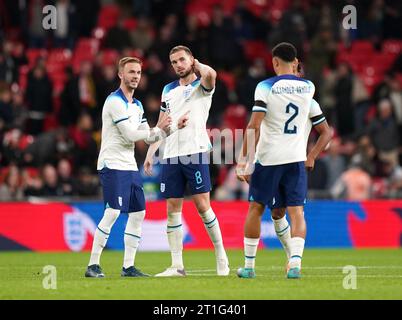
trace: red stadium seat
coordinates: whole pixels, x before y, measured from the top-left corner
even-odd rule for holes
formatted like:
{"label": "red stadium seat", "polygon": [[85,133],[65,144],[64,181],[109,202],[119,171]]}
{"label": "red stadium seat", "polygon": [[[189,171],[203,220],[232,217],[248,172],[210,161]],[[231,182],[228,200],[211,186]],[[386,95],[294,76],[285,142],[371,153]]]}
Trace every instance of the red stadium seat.
{"label": "red stadium seat", "polygon": [[129,31],[134,30],[137,26],[137,20],[134,18],[129,18],[124,20],[123,25],[124,29],[129,30]]}
{"label": "red stadium seat", "polygon": [[116,65],[118,61],[119,57],[119,55],[118,51],[111,49],[104,49],[102,52],[102,61],[103,65],[112,65],[110,64]]}
{"label": "red stadium seat", "polygon": [[113,27],[117,24],[120,14],[120,10],[118,6],[116,5],[106,5],[101,8],[98,18],[98,27],[100,27],[106,30],[107,30]]}
{"label": "red stadium seat", "polygon": [[46,58],[48,54],[48,53],[46,49],[41,49],[31,48],[26,51],[26,53],[29,67],[32,68],[35,64],[37,59],[41,57],[42,58]]}
{"label": "red stadium seat", "polygon": [[22,91],[25,91],[27,86],[27,81],[29,70],[30,70],[29,67],[30,66],[24,65],[19,68],[19,85]]}
{"label": "red stadium seat", "polygon": [[252,40],[248,41],[244,41],[243,46],[244,52],[247,59],[247,60],[252,61],[256,59],[257,58],[265,58],[266,53],[268,52],[268,48],[266,42],[262,41],[257,41]]}
{"label": "red stadium seat", "polygon": [[382,50],[384,53],[388,53],[393,55],[397,55],[401,53],[402,53],[402,40],[393,40],[389,39],[391,40],[385,40],[382,45]]}
{"label": "red stadium seat", "polygon": [[351,54],[356,53],[368,55],[375,53],[374,52],[374,48],[371,42],[370,41],[362,40],[357,40],[352,43],[351,52],[353,53]]}
{"label": "red stadium seat", "polygon": [[228,89],[229,91],[233,91],[235,88],[236,84],[236,80],[233,74],[228,72],[222,71],[221,70],[218,74],[218,79],[223,81]]}

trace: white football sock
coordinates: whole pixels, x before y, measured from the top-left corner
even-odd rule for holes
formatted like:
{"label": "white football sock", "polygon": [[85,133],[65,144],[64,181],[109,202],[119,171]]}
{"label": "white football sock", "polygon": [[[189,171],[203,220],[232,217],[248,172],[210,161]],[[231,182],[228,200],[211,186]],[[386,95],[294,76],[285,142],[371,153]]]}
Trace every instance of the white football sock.
{"label": "white football sock", "polygon": [[175,212],[173,213],[168,213],[167,234],[169,245],[171,251],[172,263],[172,267],[180,269],[183,269],[184,267],[182,255],[183,247],[183,237],[182,218],[181,220],[182,212]]}
{"label": "white football sock", "polygon": [[226,253],[224,247],[220,228],[218,220],[212,208],[211,208],[206,211],[207,212],[201,213],[199,213],[200,216],[208,233],[209,237],[214,245],[216,257],[219,259],[222,258],[222,259],[226,259]]}
{"label": "white football sock", "polygon": [[290,248],[291,230],[290,226],[287,220],[285,214],[285,216],[281,218],[276,220],[271,217],[272,220],[274,224],[275,231],[286,253],[288,260],[290,257]]}
{"label": "white football sock", "polygon": [[301,262],[305,243],[305,239],[304,239],[300,237],[292,237],[290,242],[291,244],[291,248],[290,253],[291,251],[291,256],[289,262],[289,267],[292,268],[297,267],[301,268]]}
{"label": "white football sock", "polygon": [[94,237],[90,260],[88,265],[99,264],[102,251],[105,246],[110,233],[111,228],[120,214],[120,210],[110,208],[106,208],[103,217],[98,226],[95,232]]}
{"label": "white football sock", "polygon": [[245,264],[245,268],[255,268],[255,263],[256,255],[260,238],[250,238],[244,237],[244,244]]}
{"label": "white football sock", "polygon": [[145,215],[145,210],[142,211],[129,213],[127,223],[124,234],[124,243],[125,247],[123,267],[126,268],[134,266],[136,253],[141,237],[142,229],[142,225]]}

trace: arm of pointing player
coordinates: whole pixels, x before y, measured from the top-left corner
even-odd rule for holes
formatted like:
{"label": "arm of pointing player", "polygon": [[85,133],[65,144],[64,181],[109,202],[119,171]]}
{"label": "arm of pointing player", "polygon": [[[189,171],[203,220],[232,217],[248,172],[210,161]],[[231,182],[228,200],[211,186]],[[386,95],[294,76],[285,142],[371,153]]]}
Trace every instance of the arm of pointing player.
{"label": "arm of pointing player", "polygon": [[[147,175],[150,176],[152,175],[153,158],[156,152],[159,148],[162,142],[162,138],[161,140],[156,142],[156,143],[151,144],[148,150],[145,161],[144,162],[144,170]],[[185,127],[187,123],[189,116],[188,117],[189,112],[188,112],[183,115],[183,116],[179,118],[177,125],[177,129],[181,129]],[[162,122],[168,117],[165,113],[166,112],[161,111],[159,115],[158,124]],[[169,133],[173,133],[176,129],[174,125],[172,125],[171,132]]]}
{"label": "arm of pointing player", "polygon": [[117,122],[116,124],[119,130],[123,136],[126,140],[135,142],[141,140],[145,140],[151,143],[161,140],[168,135],[170,130],[169,128],[171,124],[171,117],[165,117],[155,128],[139,128],[139,126],[133,126],[133,125],[128,118]]}

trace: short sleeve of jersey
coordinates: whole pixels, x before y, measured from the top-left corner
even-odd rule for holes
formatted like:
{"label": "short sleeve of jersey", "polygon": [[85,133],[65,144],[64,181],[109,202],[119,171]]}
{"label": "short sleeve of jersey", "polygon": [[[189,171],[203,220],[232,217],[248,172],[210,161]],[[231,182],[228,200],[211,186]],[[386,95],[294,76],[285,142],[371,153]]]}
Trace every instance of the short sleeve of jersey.
{"label": "short sleeve of jersey", "polygon": [[165,112],[166,112],[166,107],[165,96],[167,91],[167,87],[166,85],[163,89],[161,97],[161,104],[160,111]]}
{"label": "short sleeve of jersey", "polygon": [[216,86],[210,89],[205,88],[201,83],[200,85],[201,89],[204,95],[208,96],[209,95],[213,95],[214,91],[215,93],[215,88]]}
{"label": "short sleeve of jersey", "polygon": [[106,106],[111,117],[113,122],[116,124],[125,120],[128,120],[127,107],[124,101],[116,97],[109,97],[106,102]]}
{"label": "short sleeve of jersey", "polygon": [[252,109],[253,112],[267,112],[269,90],[269,88],[267,85],[264,85],[264,82],[260,82],[257,86],[255,90],[254,99],[254,105]]}
{"label": "short sleeve of jersey", "polygon": [[326,120],[324,115],[318,103],[315,99],[312,99],[311,105],[310,107],[309,118],[311,119],[312,123],[313,126],[317,125],[325,121]]}
{"label": "short sleeve of jersey", "polygon": [[141,124],[147,123],[147,120],[145,114],[144,108],[141,102],[142,101],[140,101],[136,99],[135,98],[135,103],[140,107],[143,113],[141,121]]}

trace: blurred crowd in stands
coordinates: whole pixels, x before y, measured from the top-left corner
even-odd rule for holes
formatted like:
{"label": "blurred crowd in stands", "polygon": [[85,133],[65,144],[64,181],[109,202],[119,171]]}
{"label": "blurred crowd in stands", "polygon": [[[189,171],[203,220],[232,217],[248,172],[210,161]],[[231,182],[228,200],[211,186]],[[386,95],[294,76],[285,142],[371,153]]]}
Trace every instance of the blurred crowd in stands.
{"label": "blurred crowd in stands", "polygon": [[[80,197],[97,198],[101,196],[96,166],[100,140],[102,106],[106,97],[120,85],[115,66],[120,57],[132,54],[144,60],[142,80],[134,95],[144,104],[149,125],[154,126],[158,119],[162,87],[176,78],[169,64],[168,54],[173,45],[184,44],[191,48],[196,58],[218,70],[218,80],[210,113],[209,128],[243,129],[247,124],[257,83],[273,75],[270,49],[279,42],[288,41],[297,47],[306,77],[316,84],[315,99],[319,102],[334,133],[334,139],[320,159],[316,161],[315,169],[309,176],[310,197],[316,198],[360,200],[372,198],[398,198],[402,196],[402,89],[402,2],[398,0],[327,1],[313,0],[230,0],[226,1],[208,0],[108,0],[32,0],[28,1],[0,0],[0,201],[24,200],[28,197]],[[220,200],[247,199],[248,186],[237,181],[233,165],[211,165],[214,198]],[[43,28],[43,6],[54,5],[57,11],[57,29],[48,31]],[[344,29],[342,8],[349,3],[357,8],[357,29]],[[144,177],[144,188],[149,199],[158,199],[158,177]],[[137,143],[136,150],[137,163],[142,164],[147,150],[145,143]],[[313,132],[310,138],[309,149],[317,135]]]}

